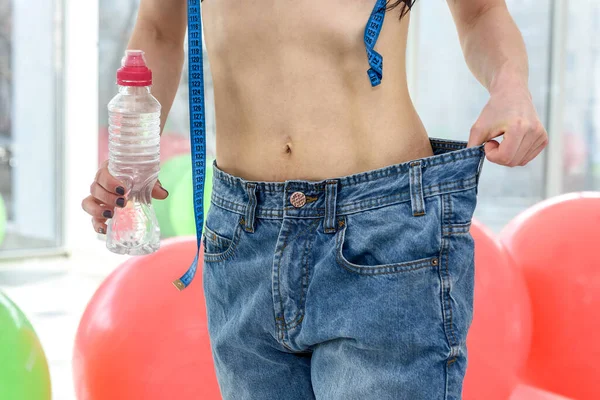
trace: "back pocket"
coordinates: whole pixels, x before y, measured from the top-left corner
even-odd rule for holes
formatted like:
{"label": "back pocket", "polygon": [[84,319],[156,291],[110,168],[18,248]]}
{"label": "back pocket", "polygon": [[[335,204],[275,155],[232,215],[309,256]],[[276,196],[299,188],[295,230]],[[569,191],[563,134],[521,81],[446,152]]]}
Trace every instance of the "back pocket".
{"label": "back pocket", "polygon": [[339,265],[352,272],[365,275],[373,275],[406,272],[437,267],[441,244],[440,196],[425,198],[425,205],[426,215],[414,217],[410,202],[396,204],[345,216],[338,219],[340,228],[336,237],[336,258]]}

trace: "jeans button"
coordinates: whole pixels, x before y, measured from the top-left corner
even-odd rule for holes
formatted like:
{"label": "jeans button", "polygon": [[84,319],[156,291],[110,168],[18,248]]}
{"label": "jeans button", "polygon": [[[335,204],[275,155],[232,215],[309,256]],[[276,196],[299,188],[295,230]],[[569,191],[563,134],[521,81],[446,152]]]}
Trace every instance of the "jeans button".
{"label": "jeans button", "polygon": [[291,195],[290,200],[291,204],[296,208],[300,208],[304,206],[306,203],[306,197],[304,193],[300,192],[295,192]]}

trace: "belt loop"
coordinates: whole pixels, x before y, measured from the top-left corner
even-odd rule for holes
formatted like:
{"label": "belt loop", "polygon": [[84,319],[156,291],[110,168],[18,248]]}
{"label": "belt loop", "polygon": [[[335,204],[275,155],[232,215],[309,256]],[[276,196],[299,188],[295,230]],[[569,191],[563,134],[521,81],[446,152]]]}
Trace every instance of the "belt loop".
{"label": "belt loop", "polygon": [[247,232],[254,233],[255,214],[257,202],[256,193],[256,183],[247,183],[246,189],[249,199],[246,207],[244,219],[244,230]]}
{"label": "belt loop", "polygon": [[330,180],[326,181],[325,188],[325,207],[324,230],[325,233],[336,233],[336,212],[337,196],[337,192],[338,180]]}
{"label": "belt loop", "polygon": [[417,160],[410,163],[409,177],[411,198],[411,203],[413,214],[413,216],[421,216],[425,215],[425,206],[423,193],[422,176],[422,164],[421,160]]}

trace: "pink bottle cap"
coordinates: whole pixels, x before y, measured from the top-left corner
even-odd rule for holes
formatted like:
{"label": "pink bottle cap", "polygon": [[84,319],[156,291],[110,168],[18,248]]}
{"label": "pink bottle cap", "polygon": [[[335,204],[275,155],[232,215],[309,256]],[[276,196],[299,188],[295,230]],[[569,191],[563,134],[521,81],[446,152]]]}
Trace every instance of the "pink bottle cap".
{"label": "pink bottle cap", "polygon": [[123,86],[150,86],[152,83],[152,71],[147,67],[143,50],[127,50],[121,62],[122,67],[117,70],[117,84]]}

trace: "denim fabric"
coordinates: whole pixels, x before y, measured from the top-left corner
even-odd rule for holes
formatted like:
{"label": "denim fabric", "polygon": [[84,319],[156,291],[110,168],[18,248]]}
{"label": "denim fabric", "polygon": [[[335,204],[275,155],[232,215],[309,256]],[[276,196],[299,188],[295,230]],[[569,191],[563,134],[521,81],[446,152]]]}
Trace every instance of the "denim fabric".
{"label": "denim fabric", "polygon": [[477,186],[484,155],[483,146],[466,148],[466,143],[432,139],[433,156],[341,178],[321,181],[251,182],[226,174],[215,166],[212,200],[203,237],[204,255],[203,279],[211,347],[223,399],[356,400],[460,400],[467,360],[466,337],[472,318],[474,278],[474,245],[469,229],[476,202]]}

